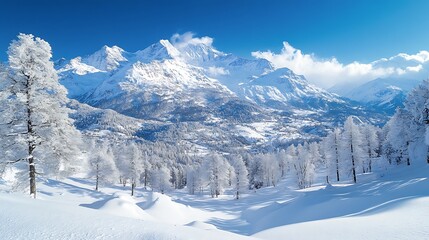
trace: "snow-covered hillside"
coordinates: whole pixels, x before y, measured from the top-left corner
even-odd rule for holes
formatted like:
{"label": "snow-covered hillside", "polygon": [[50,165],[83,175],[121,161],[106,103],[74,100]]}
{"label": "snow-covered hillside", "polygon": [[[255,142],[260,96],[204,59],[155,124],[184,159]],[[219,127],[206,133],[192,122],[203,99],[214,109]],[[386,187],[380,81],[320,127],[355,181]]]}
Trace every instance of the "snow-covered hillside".
{"label": "snow-covered hillside", "polygon": [[33,199],[19,193],[5,193],[4,182],[0,183],[0,225],[1,239],[7,240],[18,239],[155,239],[261,239],[274,240],[287,238],[296,239],[342,239],[425,239],[429,236],[428,210],[429,200],[429,181],[427,177],[428,165],[386,169],[378,173],[359,176],[362,182],[354,185],[344,182],[325,187],[319,186],[303,190],[290,189],[287,179],[277,186],[248,192],[238,201],[231,195],[223,195],[216,199],[201,195],[188,195],[181,191],[170,192],[166,195],[138,188],[135,197],[129,197],[129,187],[115,186],[106,186],[99,192],[93,190],[93,181],[76,178],[72,178],[61,181],[50,179],[40,185],[39,199]]}

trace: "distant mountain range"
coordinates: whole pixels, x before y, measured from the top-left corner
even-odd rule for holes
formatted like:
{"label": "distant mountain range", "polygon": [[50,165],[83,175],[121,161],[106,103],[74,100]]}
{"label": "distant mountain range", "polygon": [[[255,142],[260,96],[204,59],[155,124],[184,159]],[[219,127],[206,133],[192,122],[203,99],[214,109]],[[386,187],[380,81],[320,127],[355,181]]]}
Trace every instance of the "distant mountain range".
{"label": "distant mountain range", "polygon": [[[71,60],[61,59],[55,63],[62,83],[69,91],[69,97],[95,108],[81,106],[75,101],[73,107],[79,111],[74,115],[81,130],[105,129],[120,132],[118,128],[107,126],[126,118],[127,129],[135,129],[127,134],[153,141],[162,140],[166,141],[175,131],[190,143],[206,147],[217,141],[235,144],[240,147],[249,147],[257,145],[272,146],[286,144],[304,139],[315,139],[326,134],[327,130],[342,123],[348,115],[355,115],[377,124],[383,123],[387,116],[356,102],[339,96],[308,83],[304,76],[297,75],[288,68],[275,69],[266,59],[247,59],[222,52],[205,43],[189,43],[176,46],[167,40],[162,40],[144,49],[133,53],[126,51],[116,46],[111,47],[105,46],[96,52],[86,57],[77,57]],[[365,92],[364,88],[349,96],[355,100],[369,100],[365,97],[359,99],[361,93]],[[111,109],[117,113],[105,112],[101,109]],[[128,127],[134,123],[128,119],[137,119],[134,127]],[[107,113],[112,122],[100,120],[106,118]],[[112,114],[119,116],[113,118]]]}

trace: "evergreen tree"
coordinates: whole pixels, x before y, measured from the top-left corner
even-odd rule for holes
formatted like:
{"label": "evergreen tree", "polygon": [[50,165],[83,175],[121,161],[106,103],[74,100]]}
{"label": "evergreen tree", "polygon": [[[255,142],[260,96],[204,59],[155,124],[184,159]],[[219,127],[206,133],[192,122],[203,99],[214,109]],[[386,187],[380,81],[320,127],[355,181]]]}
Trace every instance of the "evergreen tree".
{"label": "evergreen tree", "polygon": [[315,165],[313,159],[314,159],[311,155],[308,143],[306,141],[303,145],[299,144],[296,149],[297,149],[297,158],[295,159],[294,166],[295,171],[297,179],[298,186],[299,188],[303,188],[310,187],[313,181],[315,174]]}
{"label": "evergreen tree", "polygon": [[7,149],[14,149],[13,156],[8,156],[8,163],[24,161],[28,162],[28,171],[30,186],[30,194],[36,198],[36,174],[42,174],[46,176],[63,176],[78,171],[81,159],[80,152],[78,147],[81,140],[80,133],[73,127],[73,122],[68,115],[71,111],[65,106],[68,101],[66,96],[67,91],[58,81],[58,77],[51,60],[51,46],[43,40],[30,35],[21,34],[11,44],[8,51],[10,70],[9,79],[4,83],[9,85],[4,88],[8,93],[2,95],[2,102],[10,106],[6,109],[14,112],[3,113],[3,127],[8,128],[6,144],[13,145]]}
{"label": "evergreen tree", "polygon": [[157,165],[159,166],[155,166],[152,172],[151,177],[152,178],[151,183],[152,189],[157,190],[163,194],[167,191],[169,191],[171,187],[170,181],[171,173],[170,175],[170,170],[165,166],[161,164]]}
{"label": "evergreen tree", "polygon": [[118,170],[115,163],[114,159],[114,155],[112,149],[106,141],[96,140],[92,139],[90,142],[90,155],[89,159],[91,168],[92,170],[92,174],[95,178],[95,190],[98,191],[100,186],[107,183],[113,183],[118,177]]}
{"label": "evergreen tree", "polygon": [[411,115],[406,111],[402,109],[398,108],[395,113],[393,117],[388,121],[389,130],[386,137],[386,141],[393,149],[393,153],[391,156],[396,163],[396,164],[400,164],[405,161],[410,166],[409,151],[410,135],[412,134],[409,127]]}
{"label": "evergreen tree", "polygon": [[323,140],[321,144],[325,156],[327,176],[329,179],[329,176],[334,175],[337,182],[340,181],[340,162],[341,134],[341,130],[338,128],[336,128],[326,136]]}
{"label": "evergreen tree", "polygon": [[248,172],[244,162],[241,156],[239,155],[235,155],[237,156],[233,156],[231,160],[231,164],[234,170],[234,174],[233,183],[236,199],[239,199],[240,194],[247,189],[249,184],[248,177]]}
{"label": "evergreen tree", "polygon": [[360,120],[353,116],[349,116],[344,125],[344,130],[342,136],[342,145],[341,150],[342,154],[341,155],[347,163],[349,160],[349,169],[351,170],[353,178],[353,182],[357,183],[357,174],[358,168],[361,164],[363,156],[364,158],[362,144],[362,136],[359,127],[355,122]]}
{"label": "evergreen tree", "polygon": [[[404,101],[405,110],[413,117],[409,119],[409,130],[411,138],[410,140],[410,144],[417,144],[425,140],[426,144],[429,142],[424,139],[429,139],[428,134],[429,136],[429,86],[429,79],[426,79],[408,94],[405,103]],[[426,160],[429,164],[429,154],[427,146],[426,148]]]}
{"label": "evergreen tree", "polygon": [[380,144],[379,135],[380,129],[377,127],[370,124],[364,124],[361,129],[363,140],[363,144],[364,152],[366,153],[366,157],[364,158],[363,169],[364,172],[372,172],[373,160],[379,157],[380,148]]}
{"label": "evergreen tree", "polygon": [[206,158],[204,162],[204,168],[207,173],[207,178],[210,189],[210,193],[212,197],[218,197],[223,192],[224,188],[227,184],[227,173],[226,169],[228,169],[229,165],[224,158],[224,157],[217,153],[213,153]]}

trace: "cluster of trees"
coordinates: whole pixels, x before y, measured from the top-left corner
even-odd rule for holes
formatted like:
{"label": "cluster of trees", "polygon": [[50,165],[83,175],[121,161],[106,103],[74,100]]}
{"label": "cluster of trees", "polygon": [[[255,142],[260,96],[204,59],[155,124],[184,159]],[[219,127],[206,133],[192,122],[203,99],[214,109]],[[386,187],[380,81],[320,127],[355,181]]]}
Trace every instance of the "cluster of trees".
{"label": "cluster of trees", "polygon": [[99,138],[88,138],[88,154],[90,174],[96,181],[95,189],[97,190],[101,184],[111,183],[119,183],[125,185],[130,184],[131,188],[131,195],[133,195],[135,187],[138,185],[158,191],[162,193],[174,189],[182,189],[186,187],[190,194],[203,193],[207,191],[214,197],[218,197],[227,187],[233,189],[237,199],[244,190],[248,188],[248,173],[244,161],[240,155],[236,155],[226,158],[220,154],[214,153],[209,154],[202,157],[195,155],[191,156],[184,150],[186,148],[159,142],[152,143],[148,142],[141,142],[134,139],[116,142],[104,141]]}
{"label": "cluster of trees", "polygon": [[182,138],[177,135],[176,144],[161,142],[148,142],[135,137],[116,139],[106,138],[93,132],[89,132],[83,135],[73,127],[73,122],[69,117],[70,111],[66,106],[68,101],[64,87],[59,84],[57,75],[51,60],[51,49],[48,43],[31,35],[20,34],[17,40],[13,41],[9,48],[9,66],[0,66],[0,139],[0,177],[10,165],[23,172],[16,173],[16,184],[27,182],[32,196],[36,197],[36,176],[53,177],[69,176],[74,173],[85,172],[95,180],[95,190],[105,183],[118,183],[131,186],[131,196],[138,185],[164,193],[172,189],[182,189],[186,187],[189,194],[209,194],[216,198],[228,188],[238,199],[244,191],[269,186],[276,186],[281,179],[288,178],[294,180],[299,188],[309,187],[316,183],[346,181],[357,182],[359,174],[369,173],[385,164],[402,164],[411,165],[413,161],[423,158],[429,163],[428,150],[425,140],[429,138],[425,125],[429,123],[429,81],[425,81],[410,93],[405,102],[405,107],[399,109],[382,129],[351,116],[345,122],[343,128],[336,128],[320,141],[308,142],[267,152],[253,153],[236,146],[203,152],[196,152],[180,142]]}
{"label": "cluster of trees", "polygon": [[286,152],[287,163],[292,166],[297,180],[298,187],[303,188],[310,186],[315,181],[321,181],[321,177],[325,176],[326,183],[350,179],[356,183],[358,174],[373,172],[374,168],[385,168],[389,165],[412,165],[412,162],[429,162],[428,146],[429,142],[429,80],[425,80],[409,93],[402,108],[397,108],[396,112],[385,125],[381,128],[365,123],[352,116],[347,119],[342,128],[336,128],[319,142],[307,143],[296,146],[289,146]]}
{"label": "cluster of trees", "polygon": [[345,122],[343,128],[336,128],[320,141],[309,143],[306,142],[297,146],[292,145],[287,148],[286,153],[287,163],[295,176],[298,187],[301,188],[309,187],[316,181],[321,182],[325,181],[327,184],[334,182],[351,180],[357,183],[357,175],[361,173],[368,173],[373,171],[373,167],[381,157],[382,135],[381,129],[368,123],[364,123],[354,116],[349,116]]}

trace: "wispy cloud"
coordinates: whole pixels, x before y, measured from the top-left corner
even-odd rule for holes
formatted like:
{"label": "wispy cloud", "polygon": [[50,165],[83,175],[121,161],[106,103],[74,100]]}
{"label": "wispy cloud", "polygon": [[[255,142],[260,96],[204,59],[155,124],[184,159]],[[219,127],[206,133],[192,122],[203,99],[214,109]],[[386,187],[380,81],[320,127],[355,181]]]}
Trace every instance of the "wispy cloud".
{"label": "wispy cloud", "polygon": [[180,34],[177,33],[172,36],[170,40],[174,47],[179,48],[179,49],[185,47],[189,45],[194,45],[203,44],[208,46],[212,46],[213,42],[213,38],[205,36],[200,38],[196,37],[195,38],[195,33],[191,32],[187,32],[183,34]]}
{"label": "wispy cloud", "polygon": [[221,67],[210,66],[212,67],[208,67],[207,71],[211,76],[228,75],[229,75],[229,71]]}
{"label": "wispy cloud", "polygon": [[402,53],[390,58],[385,58],[369,63],[361,63],[356,61],[348,64],[341,63],[336,58],[324,59],[317,58],[314,54],[306,54],[290,45],[288,42],[283,42],[283,48],[280,53],[274,53],[270,51],[261,52],[263,51],[252,52],[252,56],[269,60],[276,68],[281,68],[286,67],[292,70],[298,74],[302,74],[311,82],[321,87],[328,88],[338,84],[342,85],[349,84],[360,84],[377,78],[394,77],[417,77],[426,78],[429,67],[429,52],[422,51],[414,55],[410,55]]}

